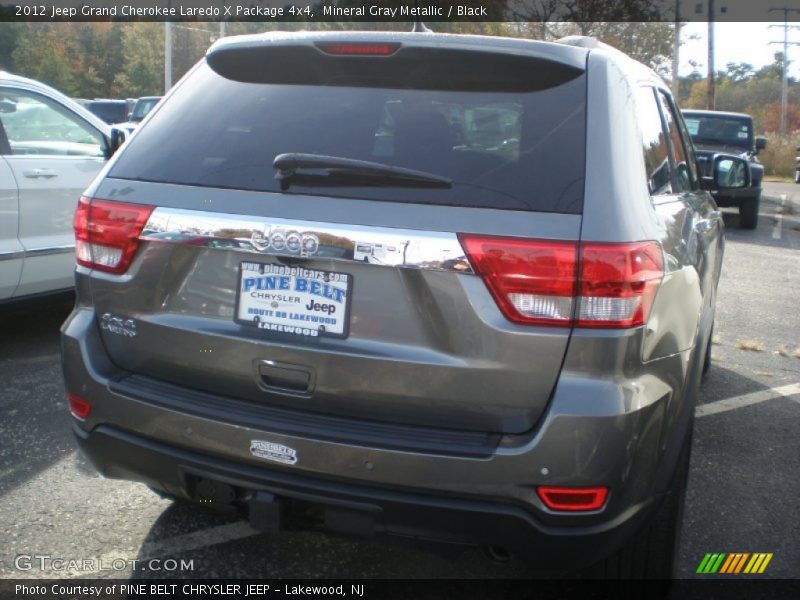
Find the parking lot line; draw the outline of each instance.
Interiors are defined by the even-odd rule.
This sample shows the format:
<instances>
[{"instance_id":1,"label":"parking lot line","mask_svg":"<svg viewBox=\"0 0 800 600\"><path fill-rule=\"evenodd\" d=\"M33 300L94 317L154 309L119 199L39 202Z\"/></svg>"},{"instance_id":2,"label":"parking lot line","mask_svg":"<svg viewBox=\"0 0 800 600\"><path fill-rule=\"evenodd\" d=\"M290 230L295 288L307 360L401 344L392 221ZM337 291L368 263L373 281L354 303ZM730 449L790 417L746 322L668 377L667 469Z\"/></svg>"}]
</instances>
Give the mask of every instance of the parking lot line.
<instances>
[{"instance_id":1,"label":"parking lot line","mask_svg":"<svg viewBox=\"0 0 800 600\"><path fill-rule=\"evenodd\" d=\"M781 231L784 207L785 207L787 199L787 194L781 194L780 199L776 208L775 215L776 223L773 229L772 234L772 239L781 239Z\"/></svg>"},{"instance_id":2,"label":"parking lot line","mask_svg":"<svg viewBox=\"0 0 800 600\"><path fill-rule=\"evenodd\" d=\"M213 527L177 536L154 542L147 543L142 546L138 553L141 560L172 556L180 556L186 552L261 534L262 532L252 528L245 520Z\"/></svg>"},{"instance_id":3,"label":"parking lot line","mask_svg":"<svg viewBox=\"0 0 800 600\"><path fill-rule=\"evenodd\" d=\"M721 400L698 406L695 413L696 417L701 417L728 411L756 404L781 397L788 397L793 395L800 394L800 383L796 383L774 388L772 388Z\"/></svg>"}]
</instances>

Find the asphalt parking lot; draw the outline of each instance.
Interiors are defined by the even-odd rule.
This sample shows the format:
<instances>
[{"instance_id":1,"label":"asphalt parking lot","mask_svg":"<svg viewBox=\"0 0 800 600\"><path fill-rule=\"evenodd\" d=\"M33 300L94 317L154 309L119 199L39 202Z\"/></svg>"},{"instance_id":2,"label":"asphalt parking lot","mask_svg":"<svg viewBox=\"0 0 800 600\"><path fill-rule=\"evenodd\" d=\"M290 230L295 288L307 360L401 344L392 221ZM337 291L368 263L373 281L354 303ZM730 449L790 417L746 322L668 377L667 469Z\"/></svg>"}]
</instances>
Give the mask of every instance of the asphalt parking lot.
<instances>
[{"instance_id":1,"label":"asphalt parking lot","mask_svg":"<svg viewBox=\"0 0 800 600\"><path fill-rule=\"evenodd\" d=\"M500 565L487 560L482 550L332 538L316 532L286 532L277 538L255 532L243 523L224 516L164 501L140 484L102 479L75 450L60 372L58 328L71 308L67 299L26 307L0 307L0 537L0 578L105 577L396 578L512 578L528 576L525 565L515 559ZM706 552L762 552L774 555L763 577L800 579L800 297L800 184L767 184L759 228L755 232L737 229L738 215L726 210L726 252L719 294L712 368L704 384L697 419L679 565L680 576L691 578ZM95 561L95 568L77 572L54 569L48 561L14 564L19 555ZM117 559L157 559L151 570L106 568ZM167 559L191 561L192 568L171 570Z\"/></svg>"}]
</instances>

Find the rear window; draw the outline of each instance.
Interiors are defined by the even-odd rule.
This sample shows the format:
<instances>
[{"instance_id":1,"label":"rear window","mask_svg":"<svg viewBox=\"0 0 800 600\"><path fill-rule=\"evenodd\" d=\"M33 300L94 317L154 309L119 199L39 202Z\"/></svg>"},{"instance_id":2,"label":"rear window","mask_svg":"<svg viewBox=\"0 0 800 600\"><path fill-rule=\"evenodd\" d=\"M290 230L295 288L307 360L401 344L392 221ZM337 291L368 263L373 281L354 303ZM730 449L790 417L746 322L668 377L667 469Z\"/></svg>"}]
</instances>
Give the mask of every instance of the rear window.
<instances>
[{"instance_id":1,"label":"rear window","mask_svg":"<svg viewBox=\"0 0 800 600\"><path fill-rule=\"evenodd\" d=\"M109 173L114 178L292 194L307 194L386 201L570 213L582 212L585 132L585 74L574 70L525 90L474 90L458 85L420 89L369 86L361 80L355 85L242 82L226 79L203 63L141 130ZM272 165L275 156L285 153L305 153L351 158L420 170L452 179L454 185L447 189L322 177L294 182L282 193ZM527 76L537 78L536 69Z\"/></svg>"},{"instance_id":2,"label":"rear window","mask_svg":"<svg viewBox=\"0 0 800 600\"><path fill-rule=\"evenodd\" d=\"M686 126L693 141L698 144L714 144L738 146L745 148L751 148L753 143L752 128L752 121L725 115L711 115L692 113L683 113Z\"/></svg>"}]
</instances>

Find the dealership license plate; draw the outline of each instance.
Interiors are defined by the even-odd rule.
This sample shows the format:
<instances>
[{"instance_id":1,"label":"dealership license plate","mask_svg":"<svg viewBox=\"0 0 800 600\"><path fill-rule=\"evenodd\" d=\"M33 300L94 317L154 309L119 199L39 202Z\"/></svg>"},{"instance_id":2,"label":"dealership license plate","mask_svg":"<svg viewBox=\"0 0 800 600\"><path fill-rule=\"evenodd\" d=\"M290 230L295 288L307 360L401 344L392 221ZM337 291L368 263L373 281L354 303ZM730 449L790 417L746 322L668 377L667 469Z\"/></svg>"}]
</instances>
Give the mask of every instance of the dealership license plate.
<instances>
[{"instance_id":1,"label":"dealership license plate","mask_svg":"<svg viewBox=\"0 0 800 600\"><path fill-rule=\"evenodd\" d=\"M350 274L317 270L278 264L241 262L237 300L236 321L241 324L254 326L267 331L313 337L324 335L336 337L346 337L348 332L351 279Z\"/></svg>"}]
</instances>

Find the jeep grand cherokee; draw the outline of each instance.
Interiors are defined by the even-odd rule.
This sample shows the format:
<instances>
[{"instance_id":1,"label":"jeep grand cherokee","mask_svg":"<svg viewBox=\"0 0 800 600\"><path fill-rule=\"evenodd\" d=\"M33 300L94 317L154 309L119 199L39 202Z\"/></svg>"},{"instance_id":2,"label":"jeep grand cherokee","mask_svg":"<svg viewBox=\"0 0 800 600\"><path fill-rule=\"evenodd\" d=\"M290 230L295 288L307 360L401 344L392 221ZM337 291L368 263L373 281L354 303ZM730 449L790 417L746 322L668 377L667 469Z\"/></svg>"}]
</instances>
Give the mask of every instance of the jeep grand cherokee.
<instances>
[{"instance_id":1,"label":"jeep grand cherokee","mask_svg":"<svg viewBox=\"0 0 800 600\"><path fill-rule=\"evenodd\" d=\"M708 354L722 254L722 221L702 183L686 128L667 87L653 72L614 50L581 38L552 43L470 36L341 32L263 35L220 39L172 92L80 199L75 220L78 294L74 311L63 327L63 363L75 432L83 451L105 476L139 481L175 499L236 508L264 531L298 525L356 534L389 534L502 547L562 570L598 564L606 575L665 576L671 572L685 487L696 392Z\"/></svg>"}]
</instances>

